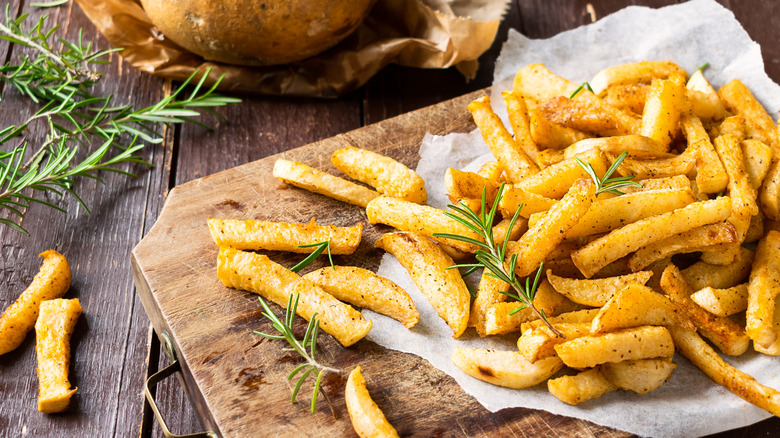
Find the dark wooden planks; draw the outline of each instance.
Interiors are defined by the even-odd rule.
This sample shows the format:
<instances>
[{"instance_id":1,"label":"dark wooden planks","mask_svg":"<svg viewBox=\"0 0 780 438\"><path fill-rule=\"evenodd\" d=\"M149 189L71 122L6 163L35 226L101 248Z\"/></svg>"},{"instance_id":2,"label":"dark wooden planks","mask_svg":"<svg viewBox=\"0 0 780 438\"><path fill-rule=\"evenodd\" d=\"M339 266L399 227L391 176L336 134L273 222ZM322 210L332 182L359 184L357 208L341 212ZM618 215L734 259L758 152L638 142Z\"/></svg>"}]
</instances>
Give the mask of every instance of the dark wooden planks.
<instances>
[{"instance_id":1,"label":"dark wooden planks","mask_svg":"<svg viewBox=\"0 0 780 438\"><path fill-rule=\"evenodd\" d=\"M69 258L73 275L73 286L65 297L80 298L84 311L73 338L72 383L79 388L68 414L48 415L39 413L36 408L37 386L34 336L30 335L18 350L0 357L0 436L134 436L140 428L142 406L140 396L146 365L148 320L136 298L129 269L128 255L135 242L140 239L154 171L138 165L129 169L141 173L137 180L114 174L104 175L105 185L89 180L79 182L78 189L93 214L87 215L72 197L48 199L69 210L67 215L41 206L33 206L22 224L31 231L31 236L24 236L4 227L0 228L0 239L2 243L0 303L4 308L22 292L39 268L38 252L55 247ZM100 66L106 77L95 89L97 94L118 96L116 103L150 104L162 97L163 80L145 75L121 63L114 54L112 66ZM23 9L34 17L49 15L49 25L58 24L67 39L75 39L79 28L84 28L84 41L94 41L97 47L108 48L107 44L77 7L69 5L45 10L29 7ZM16 124L38 108L20 97L16 91L5 89L0 107L0 125ZM144 158L159 167L164 164L156 146L143 152ZM38 142L43 133L39 126L33 126L28 135L31 140ZM84 150L78 155L83 158L88 151ZM15 47L14 56L20 53Z\"/></svg>"}]
</instances>

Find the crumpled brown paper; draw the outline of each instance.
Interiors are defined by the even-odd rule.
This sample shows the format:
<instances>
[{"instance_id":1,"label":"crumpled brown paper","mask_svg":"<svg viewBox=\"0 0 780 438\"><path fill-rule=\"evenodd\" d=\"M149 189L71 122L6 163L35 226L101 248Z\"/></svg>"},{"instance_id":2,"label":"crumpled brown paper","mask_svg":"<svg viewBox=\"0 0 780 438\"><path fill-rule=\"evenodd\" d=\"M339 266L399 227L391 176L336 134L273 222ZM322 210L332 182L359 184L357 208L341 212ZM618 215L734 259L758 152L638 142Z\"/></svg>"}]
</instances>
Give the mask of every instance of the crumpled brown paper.
<instances>
[{"instance_id":1,"label":"crumpled brown paper","mask_svg":"<svg viewBox=\"0 0 780 438\"><path fill-rule=\"evenodd\" d=\"M152 23L137 0L75 0L112 46L125 48L120 54L136 68L152 74L182 81L195 71L213 67L209 82L224 74L220 89L274 95L336 97L356 89L389 63L422 68L441 68L455 66L468 78L474 76L478 67L477 58L491 46L508 3L504 0L378 0L368 16L355 32L334 47L316 56L293 64L264 67L249 67L210 62L180 47L166 38Z\"/></svg>"}]
</instances>

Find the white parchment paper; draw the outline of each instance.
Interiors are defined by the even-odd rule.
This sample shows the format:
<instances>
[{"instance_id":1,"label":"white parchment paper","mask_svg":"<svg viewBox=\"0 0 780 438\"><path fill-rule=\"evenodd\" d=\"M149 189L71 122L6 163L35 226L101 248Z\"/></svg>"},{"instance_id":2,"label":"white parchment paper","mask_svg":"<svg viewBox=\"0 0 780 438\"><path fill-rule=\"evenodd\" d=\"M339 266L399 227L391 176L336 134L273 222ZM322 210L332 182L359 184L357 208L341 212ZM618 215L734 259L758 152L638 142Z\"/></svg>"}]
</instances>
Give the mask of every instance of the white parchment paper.
<instances>
[{"instance_id":1,"label":"white parchment paper","mask_svg":"<svg viewBox=\"0 0 780 438\"><path fill-rule=\"evenodd\" d=\"M681 437L700 436L747 425L768 418L770 414L749 404L713 382L681 356L674 358L678 366L670 380L661 388L644 396L618 391L578 406L566 405L547 393L545 384L524 391L501 388L473 379L452 365L451 354L456 345L472 348L516 349L516 336L480 339L471 328L459 339L453 339L451 330L436 313L394 257L385 254L378 273L392 279L409 292L420 312L420 323L410 330L403 329L398 322L368 311L364 313L375 323L367 338L389 349L416 354L454 378L463 389L493 412L510 407L523 407L541 409L557 414L580 418L640 435L658 437ZM505 116L500 91L510 88L515 72L525 64L541 62L554 72L575 82L585 82L605 66L644 60L672 60L691 72L707 61L711 65L704 73L716 88L733 78L743 80L772 115L780 108L780 87L772 82L765 73L759 47L748 35L730 12L711 0L696 0L687 3L655 10L641 7L630 7L587 26L563 33L546 40L530 40L511 30L496 66L492 100L497 112ZM444 172L448 166L472 171L493 157L477 131L467 134L453 134L443 137L427 136L421 146L421 158L417 171L426 181L430 205L445 209L448 202L443 186ZM752 375L765 385L780 389L779 359L754 353L750 352L739 358L726 358L727 362Z\"/></svg>"}]
</instances>

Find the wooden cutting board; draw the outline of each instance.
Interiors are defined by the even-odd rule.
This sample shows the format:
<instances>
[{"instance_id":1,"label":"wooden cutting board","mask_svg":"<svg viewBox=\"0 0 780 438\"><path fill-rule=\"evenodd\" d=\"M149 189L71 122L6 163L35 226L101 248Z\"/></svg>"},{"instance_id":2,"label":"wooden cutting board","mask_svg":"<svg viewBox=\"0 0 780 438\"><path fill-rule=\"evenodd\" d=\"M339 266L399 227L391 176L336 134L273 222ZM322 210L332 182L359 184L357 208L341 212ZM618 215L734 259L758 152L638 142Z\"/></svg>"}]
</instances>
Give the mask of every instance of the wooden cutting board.
<instances>
[{"instance_id":1,"label":"wooden cutting board","mask_svg":"<svg viewBox=\"0 0 780 438\"><path fill-rule=\"evenodd\" d=\"M424 135L469 131L475 128L466 107L469 102L489 92L483 90L181 185L171 191L159 218L147 236L132 251L132 270L138 292L157 333L169 333L182 366L185 389L200 415L203 423L223 437L269 436L282 437L355 437L344 402L344 377L329 375L322 386L327 402L321 396L315 413L310 413L311 385L304 386L295 405L290 403L291 388L285 377L300 362L298 356L281 349L287 344L253 335L252 330L274 331L262 314L256 295L223 287L216 274L217 247L212 241L206 223L207 218L261 219L273 221L306 222L315 217L321 223L348 226L362 221L366 226L360 247L354 255L333 257L336 264L359 266L376 271L382 252L373 248L374 241L390 228L369 225L363 209L285 185L272 176L272 167L277 158L295 160L338 175L329 158L335 149L348 145L372 150L390 156L414 169L419 159L418 148ZM579 420L528 409L517 408L490 413L456 384L455 380L417 356L388 350L365 339L346 349L324 332L319 340L319 360L347 372L360 365L373 398L402 436L436 437L559 436L591 436L622 437L630 435ZM301 260L302 256L268 251L270 258L289 267ZM302 273L324 266L325 256ZM299 318L296 327L302 334L306 323ZM271 305L279 315L282 307Z\"/></svg>"}]
</instances>

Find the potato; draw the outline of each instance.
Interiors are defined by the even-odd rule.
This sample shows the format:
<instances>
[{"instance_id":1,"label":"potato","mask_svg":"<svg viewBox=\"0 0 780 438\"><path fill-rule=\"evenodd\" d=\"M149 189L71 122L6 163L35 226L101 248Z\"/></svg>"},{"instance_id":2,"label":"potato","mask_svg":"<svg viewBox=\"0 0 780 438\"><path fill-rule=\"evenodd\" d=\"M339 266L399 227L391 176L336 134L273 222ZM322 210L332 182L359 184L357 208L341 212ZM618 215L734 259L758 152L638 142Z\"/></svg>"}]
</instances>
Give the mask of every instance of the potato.
<instances>
[{"instance_id":1,"label":"potato","mask_svg":"<svg viewBox=\"0 0 780 438\"><path fill-rule=\"evenodd\" d=\"M279 159L274 163L273 176L288 184L344 202L364 207L373 199L380 195L376 191L321 171L305 164Z\"/></svg>"},{"instance_id":2,"label":"potato","mask_svg":"<svg viewBox=\"0 0 780 438\"><path fill-rule=\"evenodd\" d=\"M520 147L504 126L502 121L493 111L490 105L490 99L487 95L472 102L468 107L476 124L480 131L485 142L489 147L492 153L501 164L510 182L517 182L525 176L538 172L539 168L535 163Z\"/></svg>"},{"instance_id":3,"label":"potato","mask_svg":"<svg viewBox=\"0 0 780 438\"><path fill-rule=\"evenodd\" d=\"M538 63L526 65L517 72L513 81L513 91L523 96L537 101L541 101L556 96L570 96L578 87L578 85L553 73L542 64Z\"/></svg>"},{"instance_id":4,"label":"potato","mask_svg":"<svg viewBox=\"0 0 780 438\"><path fill-rule=\"evenodd\" d=\"M669 360L663 359L646 359L642 360L634 360L615 363L605 363L600 366L602 372L607 380L621 389L628 390L641 394L645 394L659 388L665 382L670 378L672 373L677 365Z\"/></svg>"},{"instance_id":5,"label":"potato","mask_svg":"<svg viewBox=\"0 0 780 438\"><path fill-rule=\"evenodd\" d=\"M46 413L54 413L61 412L67 409L70 399L76 392L77 388L72 389L68 377L70 362L70 339L82 310L78 299L64 299L58 298L41 302L39 315L35 324L36 338L36 349L38 365L37 372L39 382L38 411Z\"/></svg>"},{"instance_id":6,"label":"potato","mask_svg":"<svg viewBox=\"0 0 780 438\"><path fill-rule=\"evenodd\" d=\"M770 168L774 154L771 148L761 141L753 139L747 139L740 143L744 160L744 166L749 178L751 184L757 192L760 188Z\"/></svg>"},{"instance_id":7,"label":"potato","mask_svg":"<svg viewBox=\"0 0 780 438\"><path fill-rule=\"evenodd\" d=\"M606 379L600 368L595 368L578 373L580 374L572 376L564 376L554 379L548 380L548 391L554 396L565 403L572 405L576 405L583 402L594 399L618 389L618 387Z\"/></svg>"},{"instance_id":8,"label":"potato","mask_svg":"<svg viewBox=\"0 0 780 438\"><path fill-rule=\"evenodd\" d=\"M254 1L230 0L215 3L203 0L187 0L172 2L160 0L143 0L144 11L166 38L207 60L233 64L257 66L292 63L317 54L329 48L352 32L369 12L374 3L370 0L337 0L320 3L299 3L275 0Z\"/></svg>"},{"instance_id":9,"label":"potato","mask_svg":"<svg viewBox=\"0 0 780 438\"><path fill-rule=\"evenodd\" d=\"M462 171L449 167L445 173L445 186L450 200L453 204L457 204L461 199L470 198L478 201L479 208L472 208L473 211L480 212L483 189L485 192L486 203L489 208L493 203L499 188L499 183L495 180L491 180L478 174Z\"/></svg>"},{"instance_id":10,"label":"potato","mask_svg":"<svg viewBox=\"0 0 780 438\"><path fill-rule=\"evenodd\" d=\"M629 259L629 268L635 272L645 268L655 262L677 254L711 250L720 252L730 244L738 244L738 233L735 227L727 222L719 222L719 223L702 226L666 238L649 244L637 250Z\"/></svg>"},{"instance_id":11,"label":"potato","mask_svg":"<svg viewBox=\"0 0 780 438\"><path fill-rule=\"evenodd\" d=\"M725 114L725 106L715 90L706 79L701 70L697 70L689 79L686 86L686 93L691 109L691 113L700 118L716 120L720 120L724 118Z\"/></svg>"},{"instance_id":12,"label":"potato","mask_svg":"<svg viewBox=\"0 0 780 438\"><path fill-rule=\"evenodd\" d=\"M435 238L433 234L442 233L449 233L472 238L481 241L480 235L456 220L447 216L445 211L431 207L385 196L381 196L371 201L367 207L366 212L369 222L373 224L378 223L389 225L402 231L408 231L422 234L440 241L461 251L472 252L476 250L475 245L451 239L441 238Z\"/></svg>"},{"instance_id":13,"label":"potato","mask_svg":"<svg viewBox=\"0 0 780 438\"><path fill-rule=\"evenodd\" d=\"M641 116L644 109L647 94L650 88L649 84L641 84L636 83L632 84L618 84L608 86L602 93L602 98L604 102L614 107L629 113Z\"/></svg>"},{"instance_id":14,"label":"potato","mask_svg":"<svg viewBox=\"0 0 780 438\"><path fill-rule=\"evenodd\" d=\"M665 326L677 325L690 328L694 327L682 309L670 299L648 287L639 284L633 283L620 290L600 309L591 323L591 332L596 334L614 331L619 329L635 327L646 325Z\"/></svg>"},{"instance_id":15,"label":"potato","mask_svg":"<svg viewBox=\"0 0 780 438\"><path fill-rule=\"evenodd\" d=\"M515 142L520 149L538 165L537 156L539 151L537 146L534 141L530 131L530 120L527 106L523 97L519 93L507 91L503 91L502 95L506 105L510 123L513 130Z\"/></svg>"},{"instance_id":16,"label":"potato","mask_svg":"<svg viewBox=\"0 0 780 438\"><path fill-rule=\"evenodd\" d=\"M616 136L584 139L572 144L564 150L564 158L567 159L575 156L588 150L596 148L614 155L619 155L624 152L628 152L628 156L642 159L661 158L665 158L669 157L666 146L650 138L637 135L622 135Z\"/></svg>"},{"instance_id":17,"label":"potato","mask_svg":"<svg viewBox=\"0 0 780 438\"><path fill-rule=\"evenodd\" d=\"M641 122L640 135L651 138L664 146L667 150L679 129L679 121L681 116L687 109L687 102L683 75L674 74L668 79L654 79L647 95Z\"/></svg>"},{"instance_id":18,"label":"potato","mask_svg":"<svg viewBox=\"0 0 780 438\"><path fill-rule=\"evenodd\" d=\"M615 108L610 108L597 98L588 92L582 91L575 96L590 94L590 98L573 99L563 96L552 97L541 102L538 108L538 114L552 122L575 130L602 136L626 135L638 133L638 122L631 116Z\"/></svg>"},{"instance_id":19,"label":"potato","mask_svg":"<svg viewBox=\"0 0 780 438\"><path fill-rule=\"evenodd\" d=\"M676 74L686 76L688 75L682 68L672 61L641 61L643 62L629 63L608 67L598 72L589 82L593 90L596 95L601 95L606 88L612 85L619 85L637 83L649 83L656 78L664 79Z\"/></svg>"},{"instance_id":20,"label":"potato","mask_svg":"<svg viewBox=\"0 0 780 438\"><path fill-rule=\"evenodd\" d=\"M767 350L771 348L775 350L775 355L780 354L780 341L775 324L776 306L777 297L780 292L780 286L776 283L780 273L780 232L771 230L759 243L756 251L748 289L748 302L746 316L746 331L749 337L753 340L757 350L761 348Z\"/></svg>"},{"instance_id":21,"label":"potato","mask_svg":"<svg viewBox=\"0 0 780 438\"><path fill-rule=\"evenodd\" d=\"M552 324L565 323L590 323L596 316L600 309L585 309L561 313L557 315L548 317L548 321ZM538 319L523 323L521 326L521 331L524 332L547 324L543 320Z\"/></svg>"},{"instance_id":22,"label":"potato","mask_svg":"<svg viewBox=\"0 0 780 438\"><path fill-rule=\"evenodd\" d=\"M760 384L754 378L726 363L694 330L672 327L670 330L676 349L715 382L722 385L739 397L771 413L776 416L780 416L780 392Z\"/></svg>"},{"instance_id":23,"label":"potato","mask_svg":"<svg viewBox=\"0 0 780 438\"><path fill-rule=\"evenodd\" d=\"M337 150L332 154L331 159L334 166L349 177L374 187L381 194L420 204L424 204L427 200L427 193L425 189L425 183L418 174L401 163L389 157L367 150L348 146Z\"/></svg>"},{"instance_id":24,"label":"potato","mask_svg":"<svg viewBox=\"0 0 780 438\"><path fill-rule=\"evenodd\" d=\"M357 248L361 240L363 227L363 223L350 227L339 227L331 225L317 225L312 218L312 222L306 224L273 222L252 220L218 219L209 218L207 222L214 242L219 246L227 246L241 250L273 250L300 253L311 253L318 248L312 246L302 247L300 245L310 245L330 240L329 245L329 251L333 254L352 254Z\"/></svg>"},{"instance_id":25,"label":"potato","mask_svg":"<svg viewBox=\"0 0 780 438\"><path fill-rule=\"evenodd\" d=\"M746 248L740 248L736 258L733 263L724 266L714 265L703 262L698 262L681 271L682 275L685 280L693 290L699 290L705 287L710 286L716 288L728 288L738 284L749 276L754 256L754 252Z\"/></svg>"},{"instance_id":26,"label":"potato","mask_svg":"<svg viewBox=\"0 0 780 438\"><path fill-rule=\"evenodd\" d=\"M588 279L603 267L616 260L651 243L696 227L725 220L731 213L731 200L727 197L721 197L713 200L697 202L676 210L651 217L629 224L591 242L572 254L572 260Z\"/></svg>"},{"instance_id":27,"label":"potato","mask_svg":"<svg viewBox=\"0 0 780 438\"><path fill-rule=\"evenodd\" d=\"M513 185L506 185L499 203L499 209L502 215L506 218L511 218L517 210L522 205L519 213L522 218L529 218L532 214L549 210L552 206L556 204L557 200L530 192Z\"/></svg>"},{"instance_id":28,"label":"potato","mask_svg":"<svg viewBox=\"0 0 780 438\"><path fill-rule=\"evenodd\" d=\"M681 120L682 127L689 146L697 148L696 166L696 183L700 192L710 194L724 191L729 181L729 177L724 168L710 139L699 118L694 116L684 115Z\"/></svg>"},{"instance_id":29,"label":"potato","mask_svg":"<svg viewBox=\"0 0 780 438\"><path fill-rule=\"evenodd\" d=\"M535 320L539 317L529 308L524 308L520 311L516 311L518 307L523 306L521 302L515 301L511 302L499 302L489 305L485 314L485 335L492 335L509 333L519 331L523 323ZM562 313L580 309L577 305L553 289L549 282L545 279L540 282L533 300L534 306L549 317Z\"/></svg>"},{"instance_id":30,"label":"potato","mask_svg":"<svg viewBox=\"0 0 780 438\"><path fill-rule=\"evenodd\" d=\"M611 299L613 295L632 283L643 285L649 280L652 275L652 271L641 271L621 276L583 280L560 277L553 274L551 270L547 270L546 274L549 282L556 290L574 302L588 306L599 307L603 306Z\"/></svg>"},{"instance_id":31,"label":"potato","mask_svg":"<svg viewBox=\"0 0 780 438\"><path fill-rule=\"evenodd\" d=\"M322 268L304 275L303 278L307 279L338 299L347 303L368 309L400 321L408 328L412 327L419 321L419 314L412 300L406 291L390 280L363 268L348 266L335 266Z\"/></svg>"},{"instance_id":32,"label":"potato","mask_svg":"<svg viewBox=\"0 0 780 438\"><path fill-rule=\"evenodd\" d=\"M551 357L531 363L527 361L516 351L502 351L478 349L469 349L456 346L453 352L452 359L453 363L466 374L483 381L499 386L517 389L527 388L538 384L549 378L562 368L563 364L558 357Z\"/></svg>"},{"instance_id":33,"label":"potato","mask_svg":"<svg viewBox=\"0 0 780 438\"><path fill-rule=\"evenodd\" d=\"M576 323L557 323L553 324L554 328L564 336L562 337L558 336L546 325L540 325L534 328L528 330L524 330L517 342L517 346L520 353L526 360L532 363L545 358L556 355L554 346L569 340L590 334L590 323L586 322L580 322Z\"/></svg>"},{"instance_id":34,"label":"potato","mask_svg":"<svg viewBox=\"0 0 780 438\"><path fill-rule=\"evenodd\" d=\"M355 432L362 438L377 437L398 437L396 430L387 420L383 412L372 399L367 389L365 380L362 375L360 366L357 366L350 374L345 387L345 400L348 412Z\"/></svg>"},{"instance_id":35,"label":"potato","mask_svg":"<svg viewBox=\"0 0 780 438\"><path fill-rule=\"evenodd\" d=\"M0 317L0 355L10 352L22 344L28 332L34 328L39 311L39 307L42 301L54 299L63 296L70 286L71 280L71 272L67 260L59 253L53 250L48 250L38 255L44 259L39 271L35 276L28 287L11 306L6 309Z\"/></svg>"},{"instance_id":36,"label":"potato","mask_svg":"<svg viewBox=\"0 0 780 438\"><path fill-rule=\"evenodd\" d=\"M710 287L706 287L692 294L691 299L697 304L709 312L717 316L726 317L746 310L748 303L748 284L744 283L725 289L718 289Z\"/></svg>"},{"instance_id":37,"label":"potato","mask_svg":"<svg viewBox=\"0 0 780 438\"><path fill-rule=\"evenodd\" d=\"M618 169L618 173L623 176L632 175L637 180L656 178L672 177L678 175L684 175L690 173L696 165L698 153L698 144L694 144L689 147L681 154L668 158L648 160L638 160L631 158L626 158ZM615 157L609 157L614 160Z\"/></svg>"},{"instance_id":38,"label":"potato","mask_svg":"<svg viewBox=\"0 0 780 438\"><path fill-rule=\"evenodd\" d=\"M353 344L364 337L371 330L372 322L365 319L362 314L350 306L341 302L308 280L301 278L295 273L270 260L267 256L226 247L220 247L217 263L218 276L225 286L258 294L271 301L286 308L290 296L299 295L297 314L308 321L312 319L316 313L320 329L333 336L345 347Z\"/></svg>"},{"instance_id":39,"label":"potato","mask_svg":"<svg viewBox=\"0 0 780 438\"><path fill-rule=\"evenodd\" d=\"M557 150L565 148L574 143L581 140L592 137L592 135L549 121L535 109L529 109L529 114L530 134L538 148L543 149L539 151L540 155L546 149L550 149ZM542 167L540 156L537 156L537 163Z\"/></svg>"},{"instance_id":40,"label":"potato","mask_svg":"<svg viewBox=\"0 0 780 438\"><path fill-rule=\"evenodd\" d=\"M585 178L590 178L587 172L572 158L555 164L545 168L538 173L530 176L517 183L516 187L526 192L534 193L549 198L561 199L578 179ZM606 156L599 150L591 150L581 154L577 157L584 163L592 166L596 174L600 176L604 174L609 166Z\"/></svg>"},{"instance_id":41,"label":"potato","mask_svg":"<svg viewBox=\"0 0 780 438\"><path fill-rule=\"evenodd\" d=\"M579 369L590 368L603 363L629 360L646 359L672 356L674 352L674 345L668 330L664 327L646 326L641 326L613 332L581 337L556 345L555 349L562 361L568 366Z\"/></svg>"},{"instance_id":42,"label":"potato","mask_svg":"<svg viewBox=\"0 0 780 438\"><path fill-rule=\"evenodd\" d=\"M465 330L468 324L470 305L470 294L458 270L448 268L454 265L452 259L441 250L437 245L422 234L407 232L385 234L375 242L375 246L393 254L407 270L415 284L426 297L442 319L452 328L455 338L459 337Z\"/></svg>"},{"instance_id":43,"label":"potato","mask_svg":"<svg viewBox=\"0 0 780 438\"><path fill-rule=\"evenodd\" d=\"M477 293L471 307L469 322L469 326L474 326L478 334L482 337L487 336L485 325L485 316L489 307L493 304L506 301L508 297L505 293L509 290L510 285L491 275L489 269L484 269L479 283Z\"/></svg>"}]
</instances>

